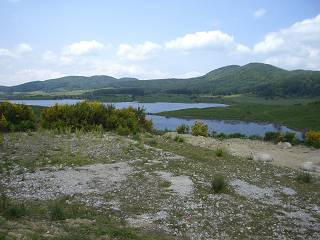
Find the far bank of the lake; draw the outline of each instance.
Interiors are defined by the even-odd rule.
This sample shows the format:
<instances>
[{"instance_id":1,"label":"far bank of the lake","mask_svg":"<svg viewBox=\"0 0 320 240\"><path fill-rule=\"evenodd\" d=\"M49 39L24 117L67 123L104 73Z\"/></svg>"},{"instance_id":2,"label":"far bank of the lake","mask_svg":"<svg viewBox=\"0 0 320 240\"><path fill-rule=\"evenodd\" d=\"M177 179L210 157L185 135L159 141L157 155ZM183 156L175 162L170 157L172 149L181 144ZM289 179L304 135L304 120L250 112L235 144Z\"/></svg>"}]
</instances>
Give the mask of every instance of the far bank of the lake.
<instances>
[{"instance_id":1,"label":"far bank of the lake","mask_svg":"<svg viewBox=\"0 0 320 240\"><path fill-rule=\"evenodd\" d=\"M189 118L209 119L224 120L238 120L245 121L266 122L282 124L290 128L302 131L307 129L320 130L320 102L315 102L315 103L291 105L283 106L285 105L240 104L232 105L227 108L216 108L194 109L184 109L173 111L169 111L158 113L157 115L170 117Z\"/></svg>"}]
</instances>

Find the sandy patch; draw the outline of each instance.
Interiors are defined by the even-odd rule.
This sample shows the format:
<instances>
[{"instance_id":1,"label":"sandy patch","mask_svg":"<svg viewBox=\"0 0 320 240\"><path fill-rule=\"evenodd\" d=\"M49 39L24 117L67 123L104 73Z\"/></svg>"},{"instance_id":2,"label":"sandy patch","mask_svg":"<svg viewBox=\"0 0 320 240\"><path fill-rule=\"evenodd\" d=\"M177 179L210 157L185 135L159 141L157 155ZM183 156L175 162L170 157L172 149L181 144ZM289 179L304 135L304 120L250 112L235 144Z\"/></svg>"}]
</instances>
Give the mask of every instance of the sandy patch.
<instances>
[{"instance_id":1,"label":"sandy patch","mask_svg":"<svg viewBox=\"0 0 320 240\"><path fill-rule=\"evenodd\" d=\"M72 169L70 168L54 171L45 170L43 171L37 171L33 173L27 173L16 176L8 180L6 185L13 191L8 192L8 196L15 198L48 200L67 195L96 193L99 194L113 190L121 186L121 182L125 180L127 176L132 170L130 166L126 163L116 163L114 164L97 164L84 166Z\"/></svg>"}]
</instances>

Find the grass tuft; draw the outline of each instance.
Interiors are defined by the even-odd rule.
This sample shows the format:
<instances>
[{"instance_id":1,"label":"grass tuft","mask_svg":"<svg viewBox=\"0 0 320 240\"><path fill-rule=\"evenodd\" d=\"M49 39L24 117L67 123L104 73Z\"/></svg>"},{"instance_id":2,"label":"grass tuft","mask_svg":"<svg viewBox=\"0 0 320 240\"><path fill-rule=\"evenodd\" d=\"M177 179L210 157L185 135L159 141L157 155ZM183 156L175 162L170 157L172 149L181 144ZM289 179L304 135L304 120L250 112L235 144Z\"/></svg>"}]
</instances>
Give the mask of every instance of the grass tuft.
<instances>
[{"instance_id":1,"label":"grass tuft","mask_svg":"<svg viewBox=\"0 0 320 240\"><path fill-rule=\"evenodd\" d=\"M308 172L301 172L303 173L299 173L296 178L298 182L305 183L311 183L312 181L312 175Z\"/></svg>"},{"instance_id":2,"label":"grass tuft","mask_svg":"<svg viewBox=\"0 0 320 240\"><path fill-rule=\"evenodd\" d=\"M216 175L211 183L211 191L215 193L222 193L226 192L228 184L227 183L224 177L219 175L217 177Z\"/></svg>"}]
</instances>

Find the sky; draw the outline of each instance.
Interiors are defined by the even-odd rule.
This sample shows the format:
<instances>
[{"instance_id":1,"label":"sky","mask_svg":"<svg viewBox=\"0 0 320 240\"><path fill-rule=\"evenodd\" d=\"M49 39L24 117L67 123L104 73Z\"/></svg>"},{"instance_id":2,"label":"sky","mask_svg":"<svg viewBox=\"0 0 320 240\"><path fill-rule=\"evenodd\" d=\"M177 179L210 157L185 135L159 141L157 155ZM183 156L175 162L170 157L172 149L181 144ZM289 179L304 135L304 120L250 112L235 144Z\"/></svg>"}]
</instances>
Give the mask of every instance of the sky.
<instances>
[{"instance_id":1,"label":"sky","mask_svg":"<svg viewBox=\"0 0 320 240\"><path fill-rule=\"evenodd\" d=\"M0 85L11 86L31 81L51 79L69 75L108 75L116 77L136 77L140 79L155 79L172 77L183 78L199 76L217 68L228 65L244 65L251 62L261 62L271 64L288 70L299 69L320 70L320 0L236 0L215 1L211 0L163 0L159 1L141 0L24 0L0 0Z\"/></svg>"}]
</instances>

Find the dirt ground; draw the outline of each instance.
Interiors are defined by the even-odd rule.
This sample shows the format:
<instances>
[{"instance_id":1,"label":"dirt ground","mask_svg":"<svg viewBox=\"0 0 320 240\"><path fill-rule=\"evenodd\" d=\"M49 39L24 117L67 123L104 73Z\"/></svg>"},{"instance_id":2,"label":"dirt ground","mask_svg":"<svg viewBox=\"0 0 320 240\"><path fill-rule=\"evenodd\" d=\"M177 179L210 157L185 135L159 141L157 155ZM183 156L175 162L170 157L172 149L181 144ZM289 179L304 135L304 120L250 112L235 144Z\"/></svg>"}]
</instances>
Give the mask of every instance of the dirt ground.
<instances>
[{"instance_id":1,"label":"dirt ground","mask_svg":"<svg viewBox=\"0 0 320 240\"><path fill-rule=\"evenodd\" d=\"M214 149L218 147L221 147L225 149L232 155L247 158L251 158L253 154L266 154L272 157L273 161L271 163L278 166L283 166L292 168L296 169L303 168L304 165L309 165L305 163L312 163L313 171L320 173L320 149L316 149L299 145L295 146L288 147L284 144L275 144L268 142L246 139L233 139L219 140L212 138L207 138L199 136L195 136L184 134L183 137L185 138L186 142L195 146L205 147L210 149ZM173 138L178 134L174 132L171 132L166 134Z\"/></svg>"}]
</instances>

